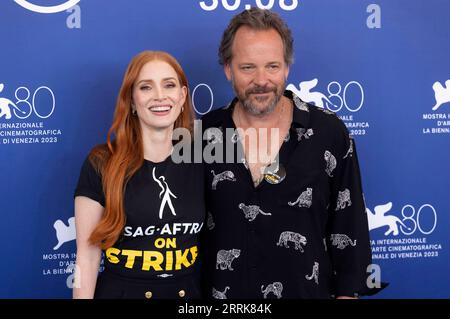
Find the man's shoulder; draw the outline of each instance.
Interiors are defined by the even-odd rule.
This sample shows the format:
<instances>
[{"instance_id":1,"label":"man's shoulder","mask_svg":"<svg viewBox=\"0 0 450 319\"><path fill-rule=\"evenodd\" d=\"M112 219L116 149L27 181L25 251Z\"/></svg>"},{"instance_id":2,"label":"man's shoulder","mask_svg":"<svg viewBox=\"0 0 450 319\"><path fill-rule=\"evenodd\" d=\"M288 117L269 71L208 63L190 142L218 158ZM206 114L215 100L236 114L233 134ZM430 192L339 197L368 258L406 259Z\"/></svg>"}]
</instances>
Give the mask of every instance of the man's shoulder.
<instances>
[{"instance_id":1,"label":"man's shoulder","mask_svg":"<svg viewBox=\"0 0 450 319\"><path fill-rule=\"evenodd\" d=\"M308 105L310 116L310 125L316 130L320 131L322 136L332 145L332 149L338 154L342 153L347 151L350 145L350 138L349 132L344 122L340 119L336 113L323 108L312 105Z\"/></svg>"},{"instance_id":2,"label":"man's shoulder","mask_svg":"<svg viewBox=\"0 0 450 319\"><path fill-rule=\"evenodd\" d=\"M315 126L326 127L328 131L333 134L340 133L348 134L347 128L342 120L338 116L336 113L325 108L316 106L308 103L308 107L310 114L310 119L314 127Z\"/></svg>"},{"instance_id":3,"label":"man's shoulder","mask_svg":"<svg viewBox=\"0 0 450 319\"><path fill-rule=\"evenodd\" d=\"M204 130L211 127L217 127L221 126L223 122L227 112L228 112L227 107L222 107L209 112L201 117L202 125L203 130Z\"/></svg>"}]
</instances>

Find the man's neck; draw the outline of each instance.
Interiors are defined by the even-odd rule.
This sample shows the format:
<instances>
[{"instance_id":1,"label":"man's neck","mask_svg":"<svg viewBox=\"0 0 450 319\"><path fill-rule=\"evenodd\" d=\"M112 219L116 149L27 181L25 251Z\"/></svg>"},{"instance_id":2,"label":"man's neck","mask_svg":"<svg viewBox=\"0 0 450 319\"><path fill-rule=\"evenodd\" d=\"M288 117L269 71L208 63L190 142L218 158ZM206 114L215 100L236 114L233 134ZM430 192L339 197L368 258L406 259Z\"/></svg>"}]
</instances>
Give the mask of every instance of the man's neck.
<instances>
[{"instance_id":1,"label":"man's neck","mask_svg":"<svg viewBox=\"0 0 450 319\"><path fill-rule=\"evenodd\" d=\"M264 169L275 160L278 153L291 124L293 108L289 99L283 97L280 102L272 113L262 116L258 116L252 115L247 112L243 112L242 106L238 103L233 113L233 119L237 127L244 130L243 134L242 144L245 157L250 169L253 181L255 186L259 184L262 178ZM252 134L247 130L256 128L256 134Z\"/></svg>"},{"instance_id":2,"label":"man's neck","mask_svg":"<svg viewBox=\"0 0 450 319\"><path fill-rule=\"evenodd\" d=\"M256 115L246 111L240 102L236 103L235 110L233 113L233 119L237 127L241 127L243 129L253 128L257 129L262 128L281 128L286 121L286 116L292 116L290 110L291 103L286 97L282 97L276 106L273 112L266 114L260 115Z\"/></svg>"}]
</instances>

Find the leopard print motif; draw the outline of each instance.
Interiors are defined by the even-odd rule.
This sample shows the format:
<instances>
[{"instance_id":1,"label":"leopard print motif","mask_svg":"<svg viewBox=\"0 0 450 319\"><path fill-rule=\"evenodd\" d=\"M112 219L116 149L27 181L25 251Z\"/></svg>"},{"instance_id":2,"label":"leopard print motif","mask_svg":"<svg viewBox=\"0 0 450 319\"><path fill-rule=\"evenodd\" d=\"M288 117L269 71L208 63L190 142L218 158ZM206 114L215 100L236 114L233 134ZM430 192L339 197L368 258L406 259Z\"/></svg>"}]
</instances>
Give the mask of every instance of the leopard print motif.
<instances>
[{"instance_id":1,"label":"leopard print motif","mask_svg":"<svg viewBox=\"0 0 450 319\"><path fill-rule=\"evenodd\" d=\"M223 133L221 129L216 127L212 127L207 129L204 134L205 136L205 138L208 144L213 144L222 143L223 141Z\"/></svg>"},{"instance_id":2,"label":"leopard print motif","mask_svg":"<svg viewBox=\"0 0 450 319\"><path fill-rule=\"evenodd\" d=\"M313 268L312 270L312 274L310 275L305 275L305 278L308 280L310 280L314 279L314 280L317 285L319 284L318 280L319 274L319 264L318 262L314 262Z\"/></svg>"},{"instance_id":3,"label":"leopard print motif","mask_svg":"<svg viewBox=\"0 0 450 319\"><path fill-rule=\"evenodd\" d=\"M230 289L231 288L227 286L223 292L216 290L213 286L212 291L212 297L216 299L227 299L226 293L228 289Z\"/></svg>"},{"instance_id":4,"label":"leopard print motif","mask_svg":"<svg viewBox=\"0 0 450 319\"><path fill-rule=\"evenodd\" d=\"M267 286L264 290L264 285L261 286L261 291L264 295L264 299L267 299L267 295L270 293L273 293L277 298L278 299L282 298L282 296L283 286L281 282L274 282L274 283L267 285Z\"/></svg>"},{"instance_id":5,"label":"leopard print motif","mask_svg":"<svg viewBox=\"0 0 450 319\"><path fill-rule=\"evenodd\" d=\"M296 128L297 136L297 140L300 141L303 139L310 139L310 137L314 135L313 129L310 128L307 130L303 128Z\"/></svg>"},{"instance_id":6,"label":"leopard print motif","mask_svg":"<svg viewBox=\"0 0 450 319\"><path fill-rule=\"evenodd\" d=\"M216 269L220 268L221 270L225 270L227 269L231 271L235 270L231 267L231 263L235 260L233 259L239 258L241 250L237 249L232 249L230 250L220 250L217 254Z\"/></svg>"},{"instance_id":7,"label":"leopard print motif","mask_svg":"<svg viewBox=\"0 0 450 319\"><path fill-rule=\"evenodd\" d=\"M304 190L300 195L295 202L288 202L289 207L290 206L295 206L297 203L299 207L310 208L312 204L312 193L313 189L311 188L307 188L305 192Z\"/></svg>"},{"instance_id":8,"label":"leopard print motif","mask_svg":"<svg viewBox=\"0 0 450 319\"><path fill-rule=\"evenodd\" d=\"M353 146L353 139L348 140L350 141L349 149L348 150L346 154L343 158L344 159L348 157L352 157L354 151Z\"/></svg>"},{"instance_id":9,"label":"leopard print motif","mask_svg":"<svg viewBox=\"0 0 450 319\"><path fill-rule=\"evenodd\" d=\"M282 246L282 245L286 248L290 248L288 245L288 241L294 242L295 246L295 250L300 250L301 253L305 252L302 246L302 245L306 246L307 242L307 238L302 235L301 234L289 231L285 231L280 234L279 240L277 244L277 246Z\"/></svg>"},{"instance_id":10,"label":"leopard print motif","mask_svg":"<svg viewBox=\"0 0 450 319\"><path fill-rule=\"evenodd\" d=\"M239 207L244 213L245 214L245 218L249 220L249 221L253 221L257 216L257 215L261 213L263 215L271 215L271 213L266 213L261 210L259 206L255 205L251 205L247 206L245 204L241 203L240 202Z\"/></svg>"},{"instance_id":11,"label":"leopard print motif","mask_svg":"<svg viewBox=\"0 0 450 319\"><path fill-rule=\"evenodd\" d=\"M335 211L341 210L347 207L350 207L352 204L350 196L350 192L349 189L345 189L344 191L339 191L338 193L338 197Z\"/></svg>"},{"instance_id":12,"label":"leopard print motif","mask_svg":"<svg viewBox=\"0 0 450 319\"><path fill-rule=\"evenodd\" d=\"M353 242L347 235L343 234L331 234L330 238L333 246L337 246L338 249L345 249L348 245L355 246L356 246L356 238Z\"/></svg>"},{"instance_id":13,"label":"leopard print motif","mask_svg":"<svg viewBox=\"0 0 450 319\"><path fill-rule=\"evenodd\" d=\"M228 180L229 181L236 181L236 179L232 171L225 171L216 175L213 169L211 172L213 176L212 186L212 190L216 190L217 186L217 185L219 182Z\"/></svg>"},{"instance_id":14,"label":"leopard print motif","mask_svg":"<svg viewBox=\"0 0 450 319\"><path fill-rule=\"evenodd\" d=\"M298 109L307 112L309 112L309 108L307 104L308 103L306 103L300 99L297 95L293 94L293 100L295 104Z\"/></svg>"},{"instance_id":15,"label":"leopard print motif","mask_svg":"<svg viewBox=\"0 0 450 319\"><path fill-rule=\"evenodd\" d=\"M325 170L327 174L329 177L333 177L332 173L335 168L336 168L337 164L337 163L336 159L332 153L327 150L324 154L324 159L326 163L326 167Z\"/></svg>"}]
</instances>

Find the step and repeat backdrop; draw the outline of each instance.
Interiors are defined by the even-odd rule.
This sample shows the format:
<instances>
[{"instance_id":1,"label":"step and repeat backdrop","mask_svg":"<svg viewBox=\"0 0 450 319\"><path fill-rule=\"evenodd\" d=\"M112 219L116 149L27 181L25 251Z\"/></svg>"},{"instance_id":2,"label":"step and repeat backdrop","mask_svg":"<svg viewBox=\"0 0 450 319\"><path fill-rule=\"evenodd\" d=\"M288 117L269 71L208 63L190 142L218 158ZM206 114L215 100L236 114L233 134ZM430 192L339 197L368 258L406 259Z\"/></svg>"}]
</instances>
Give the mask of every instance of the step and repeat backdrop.
<instances>
[{"instance_id":1,"label":"step and repeat backdrop","mask_svg":"<svg viewBox=\"0 0 450 319\"><path fill-rule=\"evenodd\" d=\"M187 73L194 106L198 116L227 104L234 95L218 63L217 50L222 33L232 16L253 6L274 10L286 20L295 38L295 61L288 78L288 87L304 100L336 112L355 138L359 153L371 239L374 264L367 277L391 283L377 298L450 298L450 242L450 202L449 198L450 160L450 0L152 0L109 1L103 0L1 0L0 5L0 239L2 246L0 266L0 298L70 298L76 249L73 194L82 162L92 147L105 141L124 71L131 57L143 50L166 50L177 58Z\"/></svg>"}]
</instances>

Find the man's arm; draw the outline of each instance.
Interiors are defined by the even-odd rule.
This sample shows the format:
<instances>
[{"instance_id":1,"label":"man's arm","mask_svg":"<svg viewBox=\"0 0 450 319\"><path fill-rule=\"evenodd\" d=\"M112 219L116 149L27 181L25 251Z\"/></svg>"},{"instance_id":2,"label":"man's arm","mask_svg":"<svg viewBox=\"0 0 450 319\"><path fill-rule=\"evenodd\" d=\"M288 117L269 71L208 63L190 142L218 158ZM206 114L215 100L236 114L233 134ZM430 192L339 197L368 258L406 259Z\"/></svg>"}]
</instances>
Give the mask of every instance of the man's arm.
<instances>
[{"instance_id":1,"label":"man's arm","mask_svg":"<svg viewBox=\"0 0 450 319\"><path fill-rule=\"evenodd\" d=\"M331 195L328 215L329 219L327 229L327 240L334 274L334 295L341 299L350 297L354 298L366 292L368 288L366 283L367 277L367 268L372 262L368 224L363 195L359 165L354 141L349 137L347 129L343 127L340 135L337 135L336 147L334 151L337 163L336 168L331 179Z\"/></svg>"}]
</instances>

